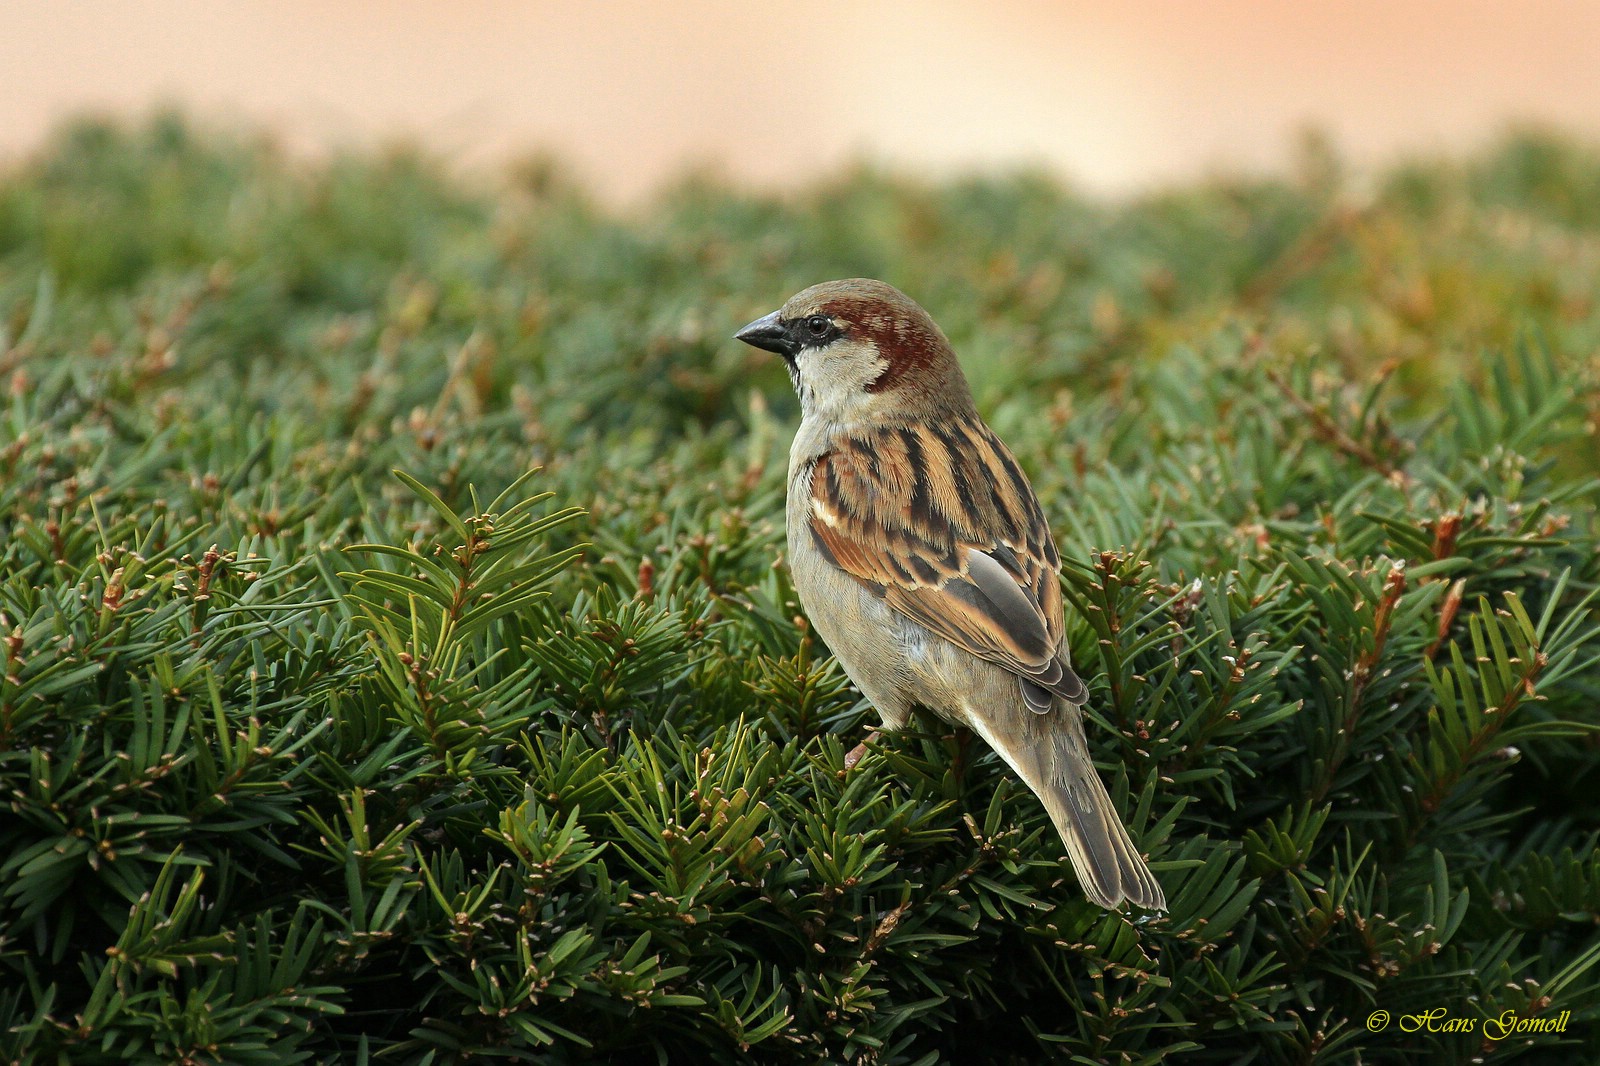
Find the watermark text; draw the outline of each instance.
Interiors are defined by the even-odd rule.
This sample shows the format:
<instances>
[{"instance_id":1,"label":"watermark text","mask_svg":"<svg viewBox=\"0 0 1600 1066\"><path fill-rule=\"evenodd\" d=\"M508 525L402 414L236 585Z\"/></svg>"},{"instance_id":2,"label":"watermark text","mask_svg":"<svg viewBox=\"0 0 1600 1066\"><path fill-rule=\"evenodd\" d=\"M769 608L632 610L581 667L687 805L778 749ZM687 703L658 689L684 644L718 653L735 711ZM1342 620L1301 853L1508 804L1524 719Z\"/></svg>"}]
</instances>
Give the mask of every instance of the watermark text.
<instances>
[{"instance_id":1,"label":"watermark text","mask_svg":"<svg viewBox=\"0 0 1600 1066\"><path fill-rule=\"evenodd\" d=\"M1375 1010L1365 1019L1368 1030L1375 1033L1388 1029L1392 1021L1404 1033L1480 1033L1489 1040L1497 1041L1519 1035L1554 1033L1566 1033L1570 1020L1571 1010L1562 1010L1558 1014L1526 1018L1513 1009L1508 1009L1497 1016L1490 1017L1452 1016L1446 1007L1437 1007L1418 1013L1400 1015L1393 1019L1387 1010Z\"/></svg>"}]
</instances>

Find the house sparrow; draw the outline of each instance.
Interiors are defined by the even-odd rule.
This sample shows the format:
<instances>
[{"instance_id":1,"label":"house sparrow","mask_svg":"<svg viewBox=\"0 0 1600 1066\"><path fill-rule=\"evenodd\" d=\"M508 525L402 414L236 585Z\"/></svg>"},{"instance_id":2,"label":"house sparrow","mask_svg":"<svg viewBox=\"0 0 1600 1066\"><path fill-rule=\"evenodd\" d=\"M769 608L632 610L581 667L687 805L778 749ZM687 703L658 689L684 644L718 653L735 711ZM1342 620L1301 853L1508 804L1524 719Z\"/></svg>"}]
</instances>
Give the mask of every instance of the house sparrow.
<instances>
[{"instance_id":1,"label":"house sparrow","mask_svg":"<svg viewBox=\"0 0 1600 1066\"><path fill-rule=\"evenodd\" d=\"M737 332L736 339L784 357L804 412L789 457L786 536L793 582L813 625L890 730L903 727L916 705L982 736L1041 799L1062 837L1087 897L1110 910L1126 899L1151 910L1165 910L1164 894L1122 825L1090 758L1082 726L1087 687L1069 666L1056 547L1036 496L1013 457L975 411L972 394L946 337L925 311L897 289L876 280L852 279L812 286Z\"/></svg>"}]
</instances>

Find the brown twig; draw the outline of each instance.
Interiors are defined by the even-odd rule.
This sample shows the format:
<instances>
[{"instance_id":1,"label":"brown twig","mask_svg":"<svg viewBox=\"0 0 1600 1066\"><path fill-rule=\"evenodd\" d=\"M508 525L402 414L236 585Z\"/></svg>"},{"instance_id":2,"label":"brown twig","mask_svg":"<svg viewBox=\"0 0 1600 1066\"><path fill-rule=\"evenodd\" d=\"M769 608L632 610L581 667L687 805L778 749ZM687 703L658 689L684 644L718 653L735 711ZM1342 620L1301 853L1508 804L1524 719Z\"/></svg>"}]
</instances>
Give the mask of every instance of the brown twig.
<instances>
[{"instance_id":1,"label":"brown twig","mask_svg":"<svg viewBox=\"0 0 1600 1066\"><path fill-rule=\"evenodd\" d=\"M1361 701L1366 687L1381 661L1391 627L1395 608L1406 587L1405 562L1399 561L1392 565L1384 584L1381 596L1374 613L1372 647L1359 655L1352 670L1346 698L1346 712L1336 739L1336 748L1326 764L1317 786L1313 791L1312 805L1320 804L1331 789L1338 771L1349 752L1353 732L1361 716Z\"/></svg>"},{"instance_id":2,"label":"brown twig","mask_svg":"<svg viewBox=\"0 0 1600 1066\"><path fill-rule=\"evenodd\" d=\"M1385 459L1368 446L1350 436L1332 417L1327 411L1300 396L1280 374L1268 368L1266 377L1309 423L1314 435L1364 466L1387 477L1407 478L1404 472Z\"/></svg>"}]
</instances>

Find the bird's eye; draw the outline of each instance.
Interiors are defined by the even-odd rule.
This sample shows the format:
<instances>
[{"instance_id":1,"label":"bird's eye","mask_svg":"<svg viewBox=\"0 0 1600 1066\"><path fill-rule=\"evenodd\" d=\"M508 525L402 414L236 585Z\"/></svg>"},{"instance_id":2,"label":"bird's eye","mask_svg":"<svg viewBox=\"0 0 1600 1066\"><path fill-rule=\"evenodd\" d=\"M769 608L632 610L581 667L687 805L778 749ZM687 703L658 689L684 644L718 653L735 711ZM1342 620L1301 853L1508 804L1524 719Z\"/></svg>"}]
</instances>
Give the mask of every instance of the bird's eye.
<instances>
[{"instance_id":1,"label":"bird's eye","mask_svg":"<svg viewBox=\"0 0 1600 1066\"><path fill-rule=\"evenodd\" d=\"M827 335L833 327L832 321L827 315L817 314L808 317L805 321L805 327L812 337L821 338Z\"/></svg>"}]
</instances>

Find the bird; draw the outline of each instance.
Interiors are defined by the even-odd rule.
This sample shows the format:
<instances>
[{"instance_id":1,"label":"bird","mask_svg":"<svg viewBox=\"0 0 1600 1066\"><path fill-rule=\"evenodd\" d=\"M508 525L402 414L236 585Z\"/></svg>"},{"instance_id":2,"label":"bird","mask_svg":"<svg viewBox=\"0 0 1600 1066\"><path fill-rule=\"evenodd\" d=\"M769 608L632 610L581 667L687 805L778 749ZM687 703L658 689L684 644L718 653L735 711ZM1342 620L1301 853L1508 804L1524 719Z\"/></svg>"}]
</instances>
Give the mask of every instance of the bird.
<instances>
[{"instance_id":1,"label":"bird","mask_svg":"<svg viewBox=\"0 0 1600 1066\"><path fill-rule=\"evenodd\" d=\"M1165 894L1127 832L1092 762L1083 725L1088 688L1071 666L1059 576L1060 558L1039 500L1013 455L981 418L951 343L929 314L901 291L882 281L858 278L815 284L736 332L736 340L783 357L803 412L789 456L786 509L787 556L793 584L812 626L891 732L904 727L918 707L981 737L1037 795L1060 834L1086 898L1110 911L1127 901L1151 911L1165 911Z\"/></svg>"}]
</instances>

